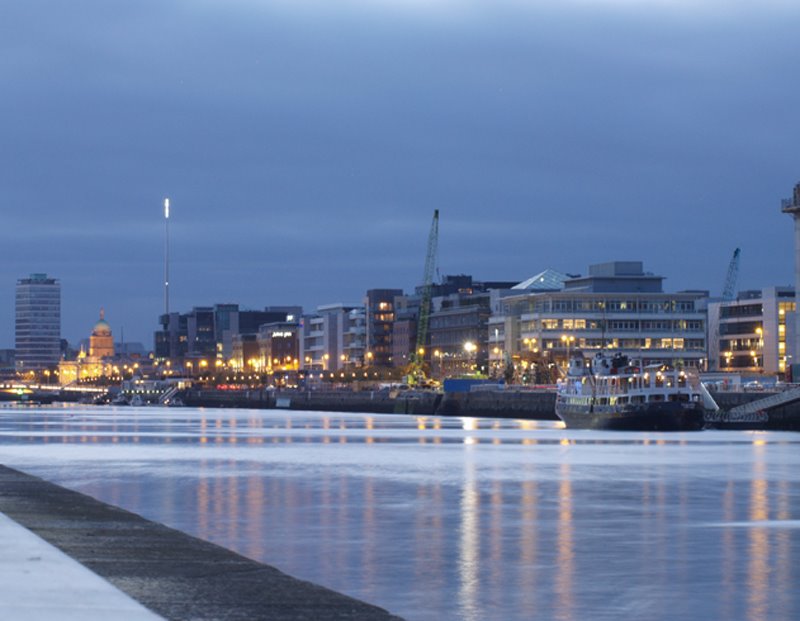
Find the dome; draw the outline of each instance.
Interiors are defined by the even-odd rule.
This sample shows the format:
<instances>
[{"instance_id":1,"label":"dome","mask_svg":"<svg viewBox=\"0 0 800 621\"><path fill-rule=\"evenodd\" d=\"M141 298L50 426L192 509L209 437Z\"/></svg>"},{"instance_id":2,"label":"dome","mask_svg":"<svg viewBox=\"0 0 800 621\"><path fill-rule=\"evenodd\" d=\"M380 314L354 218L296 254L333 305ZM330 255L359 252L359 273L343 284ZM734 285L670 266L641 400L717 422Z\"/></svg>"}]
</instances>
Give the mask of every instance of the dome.
<instances>
[{"instance_id":1,"label":"dome","mask_svg":"<svg viewBox=\"0 0 800 621\"><path fill-rule=\"evenodd\" d=\"M100 317L94 327L92 331L92 336L111 336L111 329L108 323L104 319L104 312L102 308L100 312Z\"/></svg>"}]
</instances>

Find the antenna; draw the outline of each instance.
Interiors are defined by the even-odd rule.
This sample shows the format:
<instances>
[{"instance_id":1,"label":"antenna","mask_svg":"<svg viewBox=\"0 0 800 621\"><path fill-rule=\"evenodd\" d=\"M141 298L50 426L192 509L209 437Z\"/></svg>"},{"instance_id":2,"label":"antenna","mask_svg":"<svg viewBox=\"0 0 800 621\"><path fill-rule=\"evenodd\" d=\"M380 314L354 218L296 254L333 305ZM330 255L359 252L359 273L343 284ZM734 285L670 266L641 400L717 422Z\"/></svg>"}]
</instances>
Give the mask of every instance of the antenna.
<instances>
[{"instance_id":1,"label":"antenna","mask_svg":"<svg viewBox=\"0 0 800 621\"><path fill-rule=\"evenodd\" d=\"M165 253L164 276L165 315L169 315L169 198L164 198L164 205L165 231Z\"/></svg>"}]
</instances>

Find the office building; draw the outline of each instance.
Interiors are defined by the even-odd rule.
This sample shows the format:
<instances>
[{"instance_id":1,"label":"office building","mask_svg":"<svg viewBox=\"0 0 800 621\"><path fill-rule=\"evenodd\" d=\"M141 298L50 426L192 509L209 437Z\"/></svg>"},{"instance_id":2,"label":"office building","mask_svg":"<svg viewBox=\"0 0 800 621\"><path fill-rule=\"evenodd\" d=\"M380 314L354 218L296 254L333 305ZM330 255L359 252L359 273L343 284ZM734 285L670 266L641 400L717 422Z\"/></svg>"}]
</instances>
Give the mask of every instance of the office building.
<instances>
[{"instance_id":1,"label":"office building","mask_svg":"<svg viewBox=\"0 0 800 621\"><path fill-rule=\"evenodd\" d=\"M710 302L708 308L710 341L714 350L709 352L709 359L719 362L712 369L724 372L779 374L785 373L791 363L797 336L794 332L796 307L794 288L789 287L770 287L759 290L741 291L735 300Z\"/></svg>"},{"instance_id":2,"label":"office building","mask_svg":"<svg viewBox=\"0 0 800 621\"><path fill-rule=\"evenodd\" d=\"M488 346L490 363L499 366L512 362L518 368L552 369L564 368L570 352L579 349L590 357L603 349L626 354L646 364L663 362L703 368L707 358L706 331L707 291L688 291L669 293L663 291L663 277L644 272L642 261L618 261L589 266L589 276L565 276L562 281L558 272L547 271L526 282L531 289L519 294L509 292L493 299L493 313L488 326ZM554 381L560 374L547 372L549 379ZM535 288L538 281L543 289Z\"/></svg>"},{"instance_id":3,"label":"office building","mask_svg":"<svg viewBox=\"0 0 800 621\"><path fill-rule=\"evenodd\" d=\"M36 371L52 367L58 364L61 353L61 293L59 280L40 273L17 280L15 302L15 364L18 372Z\"/></svg>"}]
</instances>

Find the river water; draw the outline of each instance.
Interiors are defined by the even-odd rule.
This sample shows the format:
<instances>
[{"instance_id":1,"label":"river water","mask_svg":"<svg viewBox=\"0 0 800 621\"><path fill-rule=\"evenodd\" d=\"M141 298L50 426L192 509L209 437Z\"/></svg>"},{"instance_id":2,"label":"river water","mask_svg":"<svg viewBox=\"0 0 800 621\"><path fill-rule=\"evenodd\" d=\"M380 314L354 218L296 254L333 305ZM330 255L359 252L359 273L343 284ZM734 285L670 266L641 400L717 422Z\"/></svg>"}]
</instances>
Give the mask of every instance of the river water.
<instances>
[{"instance_id":1,"label":"river water","mask_svg":"<svg viewBox=\"0 0 800 621\"><path fill-rule=\"evenodd\" d=\"M0 407L0 461L268 563L286 572L376 604L411 621L482 620L687 619L768 620L800 618L800 448L800 434L717 431L675 434L572 431L555 422L246 410L207 410L187 408L30 408Z\"/></svg>"}]
</instances>

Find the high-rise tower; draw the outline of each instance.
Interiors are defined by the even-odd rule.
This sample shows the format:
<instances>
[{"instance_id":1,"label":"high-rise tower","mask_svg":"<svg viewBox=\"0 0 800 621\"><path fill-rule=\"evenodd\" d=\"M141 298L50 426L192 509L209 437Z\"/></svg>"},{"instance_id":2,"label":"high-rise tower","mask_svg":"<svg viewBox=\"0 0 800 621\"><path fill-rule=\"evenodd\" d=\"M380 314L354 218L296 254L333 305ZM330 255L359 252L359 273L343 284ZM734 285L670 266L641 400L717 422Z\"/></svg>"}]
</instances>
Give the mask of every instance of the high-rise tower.
<instances>
[{"instance_id":1,"label":"high-rise tower","mask_svg":"<svg viewBox=\"0 0 800 621\"><path fill-rule=\"evenodd\" d=\"M792 216L794 220L795 270L795 301L800 295L800 182L794 188L792 198L782 200L782 211ZM791 361L792 365L796 365L800 364L800 308L797 308L795 315L794 351L791 352L792 357Z\"/></svg>"},{"instance_id":2,"label":"high-rise tower","mask_svg":"<svg viewBox=\"0 0 800 621\"><path fill-rule=\"evenodd\" d=\"M59 362L61 350L60 335L61 318L60 309L60 283L55 279L41 273L17 280L15 307L16 311L15 330L16 368L21 372L44 369Z\"/></svg>"}]
</instances>

